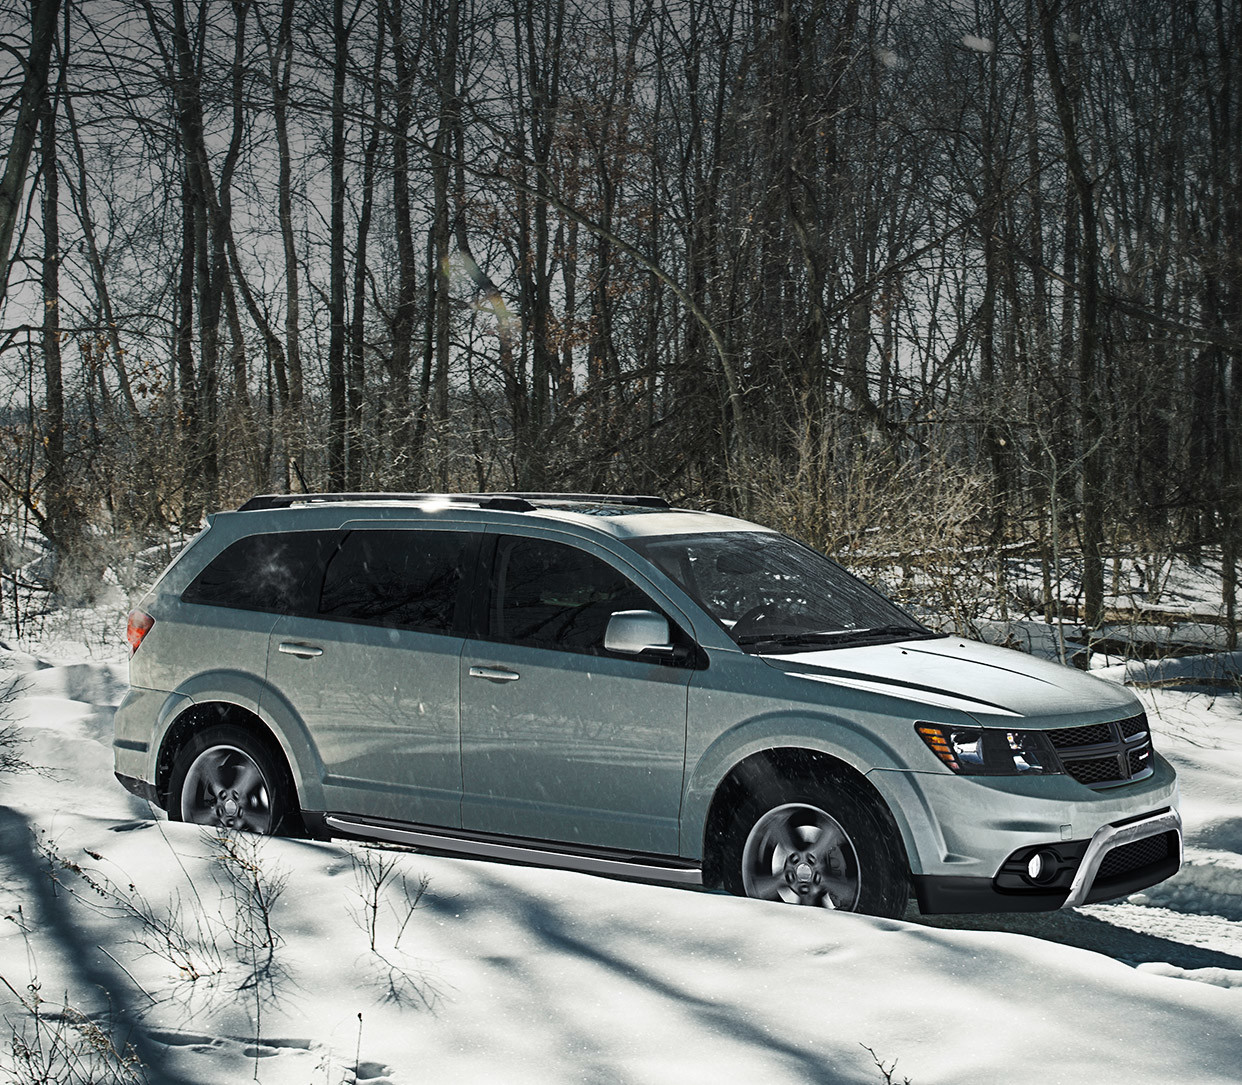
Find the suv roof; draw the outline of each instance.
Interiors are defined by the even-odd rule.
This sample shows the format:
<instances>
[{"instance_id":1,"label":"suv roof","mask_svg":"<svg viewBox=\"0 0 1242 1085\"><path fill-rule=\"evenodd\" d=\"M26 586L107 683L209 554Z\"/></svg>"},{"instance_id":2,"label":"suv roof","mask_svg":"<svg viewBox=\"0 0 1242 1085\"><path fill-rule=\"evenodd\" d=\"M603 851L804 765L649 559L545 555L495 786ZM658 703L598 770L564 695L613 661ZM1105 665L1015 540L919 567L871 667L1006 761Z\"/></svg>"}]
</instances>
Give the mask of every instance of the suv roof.
<instances>
[{"instance_id":1,"label":"suv roof","mask_svg":"<svg viewBox=\"0 0 1242 1085\"><path fill-rule=\"evenodd\" d=\"M237 513L287 512L297 517L298 511L341 509L340 523L350 518L349 511L360 508L388 510L384 518L401 518L401 511L422 515L460 511L472 520L470 513L514 514L499 521L514 524L528 518L580 524L619 537L684 534L726 531L769 531L757 525L721 514L674 508L661 496L532 492L464 493L400 493L372 492L362 493L258 494L239 507ZM492 515L477 516L482 522L497 522Z\"/></svg>"}]
</instances>

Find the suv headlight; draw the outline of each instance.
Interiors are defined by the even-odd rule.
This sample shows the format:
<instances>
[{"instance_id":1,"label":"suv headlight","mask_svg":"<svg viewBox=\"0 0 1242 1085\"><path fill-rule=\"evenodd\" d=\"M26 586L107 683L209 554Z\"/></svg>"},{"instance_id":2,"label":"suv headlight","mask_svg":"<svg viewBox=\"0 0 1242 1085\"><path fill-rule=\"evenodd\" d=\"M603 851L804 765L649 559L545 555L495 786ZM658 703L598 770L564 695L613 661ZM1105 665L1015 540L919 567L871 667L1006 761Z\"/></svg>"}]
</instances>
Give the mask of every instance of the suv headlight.
<instances>
[{"instance_id":1,"label":"suv headlight","mask_svg":"<svg viewBox=\"0 0 1242 1085\"><path fill-rule=\"evenodd\" d=\"M956 773L966 775L1016 776L1020 775L1060 773L1064 771L1047 736L1041 732L992 728L952 726L919 722L914 727L934 755Z\"/></svg>"}]
</instances>

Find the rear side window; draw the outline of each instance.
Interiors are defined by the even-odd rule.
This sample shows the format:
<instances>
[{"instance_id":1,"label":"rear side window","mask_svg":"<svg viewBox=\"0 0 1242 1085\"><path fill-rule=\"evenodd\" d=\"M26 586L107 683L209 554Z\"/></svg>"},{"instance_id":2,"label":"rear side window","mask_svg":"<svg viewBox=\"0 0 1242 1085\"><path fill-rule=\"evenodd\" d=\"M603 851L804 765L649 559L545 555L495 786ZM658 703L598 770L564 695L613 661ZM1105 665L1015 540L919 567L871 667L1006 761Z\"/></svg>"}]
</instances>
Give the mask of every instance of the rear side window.
<instances>
[{"instance_id":1,"label":"rear side window","mask_svg":"<svg viewBox=\"0 0 1242 1085\"><path fill-rule=\"evenodd\" d=\"M327 566L319 608L319 617L446 634L453 628L459 592L471 546L471 535L466 532L395 530L356 530L347 535Z\"/></svg>"},{"instance_id":2,"label":"rear side window","mask_svg":"<svg viewBox=\"0 0 1242 1085\"><path fill-rule=\"evenodd\" d=\"M188 603L288 614L305 613L309 606L308 588L315 586L316 575L334 540L334 532L283 532L249 536L229 545L203 569L182 594L182 601Z\"/></svg>"},{"instance_id":3,"label":"rear side window","mask_svg":"<svg viewBox=\"0 0 1242 1085\"><path fill-rule=\"evenodd\" d=\"M493 567L488 635L494 639L536 647L604 655L604 636L610 615L620 610L659 609L641 589L608 563L575 547L536 538L504 537L499 541Z\"/></svg>"}]
</instances>

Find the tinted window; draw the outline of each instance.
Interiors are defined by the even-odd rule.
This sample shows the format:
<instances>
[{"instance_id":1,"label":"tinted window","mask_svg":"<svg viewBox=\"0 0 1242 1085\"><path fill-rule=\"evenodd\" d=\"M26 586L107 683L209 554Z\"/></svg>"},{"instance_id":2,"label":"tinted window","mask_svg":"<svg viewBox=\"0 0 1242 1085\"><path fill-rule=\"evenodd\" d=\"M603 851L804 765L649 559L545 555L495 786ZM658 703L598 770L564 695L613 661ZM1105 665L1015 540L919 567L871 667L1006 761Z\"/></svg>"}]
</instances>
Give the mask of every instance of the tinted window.
<instances>
[{"instance_id":1,"label":"tinted window","mask_svg":"<svg viewBox=\"0 0 1242 1085\"><path fill-rule=\"evenodd\" d=\"M490 634L495 639L546 648L601 654L608 618L618 610L658 609L648 596L625 576L605 562L574 547L538 539L506 537L498 541L491 585Z\"/></svg>"},{"instance_id":2,"label":"tinted window","mask_svg":"<svg viewBox=\"0 0 1242 1085\"><path fill-rule=\"evenodd\" d=\"M312 572L318 570L335 537L333 532L287 532L249 536L230 545L208 564L183 593L182 600L189 603L282 613L304 613L308 608L306 589L313 581Z\"/></svg>"},{"instance_id":3,"label":"tinted window","mask_svg":"<svg viewBox=\"0 0 1242 1085\"><path fill-rule=\"evenodd\" d=\"M451 631L471 536L464 532L381 530L357 530L347 535L326 569L319 609L320 617L443 633Z\"/></svg>"}]
</instances>

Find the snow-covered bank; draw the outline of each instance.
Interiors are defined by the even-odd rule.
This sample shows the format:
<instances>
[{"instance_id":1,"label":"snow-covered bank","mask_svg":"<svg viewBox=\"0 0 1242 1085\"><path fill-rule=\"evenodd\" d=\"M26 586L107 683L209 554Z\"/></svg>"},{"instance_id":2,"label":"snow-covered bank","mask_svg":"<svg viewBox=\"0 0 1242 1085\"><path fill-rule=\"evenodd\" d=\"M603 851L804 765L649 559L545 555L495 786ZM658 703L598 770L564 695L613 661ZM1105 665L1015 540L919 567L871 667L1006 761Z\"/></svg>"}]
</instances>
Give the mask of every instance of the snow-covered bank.
<instances>
[{"instance_id":1,"label":"snow-covered bank","mask_svg":"<svg viewBox=\"0 0 1242 1085\"><path fill-rule=\"evenodd\" d=\"M915 1084L1234 1082L1242 1063L1242 938L1233 909L1242 904L1242 709L1237 698L1159 690L1145 692L1158 744L1182 772L1189 863L1183 873L1137 902L1040 917L891 922L547 871L336 844L263 839L252 854L186 825L168 823L118 787L111 775L110 716L125 687L123 664L41 665L32 657L0 650L0 682L19 681L16 700L2 707L30 739L22 755L53 774L0 777L0 973L20 992L35 977L52 1013L66 996L80 1011L113 1013L112 1037L132 1040L153 1082L306 1083L447 1081L564 1082L883 1081L866 1047ZM35 1028L10 993L0 988L6 1035Z\"/></svg>"},{"instance_id":2,"label":"snow-covered bank","mask_svg":"<svg viewBox=\"0 0 1242 1085\"><path fill-rule=\"evenodd\" d=\"M1242 677L1242 651L1211 653L1151 660L1131 660L1095 670L1100 676L1133 685L1237 685Z\"/></svg>"}]
</instances>

